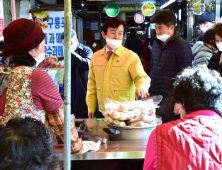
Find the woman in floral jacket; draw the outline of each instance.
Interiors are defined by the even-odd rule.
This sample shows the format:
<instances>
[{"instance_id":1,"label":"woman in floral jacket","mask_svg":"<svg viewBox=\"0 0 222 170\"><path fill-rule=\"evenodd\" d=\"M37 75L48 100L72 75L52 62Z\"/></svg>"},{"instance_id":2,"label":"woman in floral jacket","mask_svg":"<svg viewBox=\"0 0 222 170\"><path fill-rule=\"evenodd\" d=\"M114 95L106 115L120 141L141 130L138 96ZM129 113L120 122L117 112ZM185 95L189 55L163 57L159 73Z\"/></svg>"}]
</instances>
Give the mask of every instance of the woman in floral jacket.
<instances>
[{"instance_id":1,"label":"woman in floral jacket","mask_svg":"<svg viewBox=\"0 0 222 170\"><path fill-rule=\"evenodd\" d=\"M53 128L57 135L64 141L64 112L63 101L60 96L57 86L49 75L44 71L35 69L39 63L45 59L44 50L45 52L45 35L40 27L33 21L24 18L13 21L3 30L4 41L6 48L3 52L3 60L6 64L0 67L0 71L1 75L0 80L0 125L5 125L9 120L19 116L20 117L30 117L46 123ZM72 153L83 153L87 151L92 147L94 147L95 143L91 145L84 142L78 137L78 133L76 129L73 120L71 126L71 149Z\"/></svg>"}]
</instances>

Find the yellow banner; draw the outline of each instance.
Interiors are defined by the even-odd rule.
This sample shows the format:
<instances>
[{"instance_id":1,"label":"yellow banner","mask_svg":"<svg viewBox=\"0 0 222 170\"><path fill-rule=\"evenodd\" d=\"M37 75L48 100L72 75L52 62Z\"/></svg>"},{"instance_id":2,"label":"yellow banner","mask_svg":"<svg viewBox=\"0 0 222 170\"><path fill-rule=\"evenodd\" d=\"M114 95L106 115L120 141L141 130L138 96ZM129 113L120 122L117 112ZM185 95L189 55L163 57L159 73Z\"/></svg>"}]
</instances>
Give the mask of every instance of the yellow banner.
<instances>
[{"instance_id":1,"label":"yellow banner","mask_svg":"<svg viewBox=\"0 0 222 170\"><path fill-rule=\"evenodd\" d=\"M146 16L151 16L155 13L156 9L155 5L151 3L146 3L142 6L142 10L141 8L143 14Z\"/></svg>"},{"instance_id":2,"label":"yellow banner","mask_svg":"<svg viewBox=\"0 0 222 170\"><path fill-rule=\"evenodd\" d=\"M194 4L193 5L193 13L196 15L200 15L201 13L200 1Z\"/></svg>"}]
</instances>

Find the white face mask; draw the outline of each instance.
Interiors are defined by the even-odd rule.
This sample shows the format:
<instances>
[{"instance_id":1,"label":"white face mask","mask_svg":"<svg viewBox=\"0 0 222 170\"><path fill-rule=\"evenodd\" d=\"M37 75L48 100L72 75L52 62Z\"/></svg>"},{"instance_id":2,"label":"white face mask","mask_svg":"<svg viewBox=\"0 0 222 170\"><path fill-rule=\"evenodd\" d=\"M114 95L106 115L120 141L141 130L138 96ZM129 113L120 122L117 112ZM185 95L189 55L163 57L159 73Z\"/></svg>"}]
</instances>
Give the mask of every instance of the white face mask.
<instances>
[{"instance_id":1,"label":"white face mask","mask_svg":"<svg viewBox=\"0 0 222 170\"><path fill-rule=\"evenodd\" d=\"M203 33L205 33L207 29L207 27L202 27L200 28Z\"/></svg>"},{"instance_id":2,"label":"white face mask","mask_svg":"<svg viewBox=\"0 0 222 170\"><path fill-rule=\"evenodd\" d=\"M203 27L203 26L200 28L204 34L207 30L208 30L212 28L213 28L214 24L212 23L211 23L207 25L209 26L207 27Z\"/></svg>"},{"instance_id":3,"label":"white face mask","mask_svg":"<svg viewBox=\"0 0 222 170\"><path fill-rule=\"evenodd\" d=\"M71 45L71 52L75 52L77 47L77 45Z\"/></svg>"},{"instance_id":4,"label":"white face mask","mask_svg":"<svg viewBox=\"0 0 222 170\"><path fill-rule=\"evenodd\" d=\"M45 58L45 51L44 53L40 53L37 49L35 49L39 54L37 58L32 57L36 60L36 67L38 67L38 66Z\"/></svg>"},{"instance_id":5,"label":"white face mask","mask_svg":"<svg viewBox=\"0 0 222 170\"><path fill-rule=\"evenodd\" d=\"M222 52L222 42L218 42L220 43L216 43L216 45L219 51Z\"/></svg>"},{"instance_id":6,"label":"white face mask","mask_svg":"<svg viewBox=\"0 0 222 170\"><path fill-rule=\"evenodd\" d=\"M72 43L71 48L71 52L75 52L78 46L78 41L77 43L76 38L73 38L71 39Z\"/></svg>"},{"instance_id":7,"label":"white face mask","mask_svg":"<svg viewBox=\"0 0 222 170\"><path fill-rule=\"evenodd\" d=\"M167 34L165 34L158 36L157 34L157 39L158 39L163 42L164 42L171 36Z\"/></svg>"},{"instance_id":8,"label":"white face mask","mask_svg":"<svg viewBox=\"0 0 222 170\"><path fill-rule=\"evenodd\" d=\"M109 46L113 49L115 50L116 49L122 44L122 40L119 40L106 38L106 41Z\"/></svg>"}]
</instances>

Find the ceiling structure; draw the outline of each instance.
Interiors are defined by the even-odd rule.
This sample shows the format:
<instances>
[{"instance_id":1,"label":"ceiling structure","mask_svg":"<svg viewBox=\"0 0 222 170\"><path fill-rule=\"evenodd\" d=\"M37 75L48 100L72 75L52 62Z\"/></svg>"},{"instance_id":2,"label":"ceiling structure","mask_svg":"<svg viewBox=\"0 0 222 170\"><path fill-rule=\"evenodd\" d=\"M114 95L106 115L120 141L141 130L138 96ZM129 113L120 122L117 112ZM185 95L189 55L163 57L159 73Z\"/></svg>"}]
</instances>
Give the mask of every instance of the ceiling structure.
<instances>
[{"instance_id":1,"label":"ceiling structure","mask_svg":"<svg viewBox=\"0 0 222 170\"><path fill-rule=\"evenodd\" d=\"M160 6L160 0L151 0L147 1L141 0L117 0L113 1L101 0L83 0L72 0L72 5L74 8L75 9L83 8L88 9L86 10L90 12L94 11L98 11L102 9L108 5L110 3L117 3L120 8L123 7L140 7L146 2L151 2L155 4L156 6ZM57 4L64 4L64 0L57 0ZM82 7L82 2L85 5L83 6Z\"/></svg>"},{"instance_id":2,"label":"ceiling structure","mask_svg":"<svg viewBox=\"0 0 222 170\"><path fill-rule=\"evenodd\" d=\"M115 3L120 7L121 11L127 12L126 13L126 18L127 26L130 27L134 27L141 28L146 27L148 26L150 21L149 20L150 17L145 17L145 19L144 23L140 24L138 24L134 21L134 17L135 13L140 12L141 10L142 5L146 2L151 2L155 5L157 10L160 10L161 2L165 2L167 0L147 0L149 1L143 0L117 0L113 1L107 0L72 0L72 5L74 10L77 15L82 16L86 16L90 14L91 13L101 13L105 14L103 16L104 18L108 18L108 17L105 13L105 7L110 3ZM169 6L170 8L178 11L179 9L183 7L185 9L187 1L188 0L175 0L177 1ZM64 4L64 0L57 0L57 4ZM181 2L176 2L178 1L180 1Z\"/></svg>"}]
</instances>

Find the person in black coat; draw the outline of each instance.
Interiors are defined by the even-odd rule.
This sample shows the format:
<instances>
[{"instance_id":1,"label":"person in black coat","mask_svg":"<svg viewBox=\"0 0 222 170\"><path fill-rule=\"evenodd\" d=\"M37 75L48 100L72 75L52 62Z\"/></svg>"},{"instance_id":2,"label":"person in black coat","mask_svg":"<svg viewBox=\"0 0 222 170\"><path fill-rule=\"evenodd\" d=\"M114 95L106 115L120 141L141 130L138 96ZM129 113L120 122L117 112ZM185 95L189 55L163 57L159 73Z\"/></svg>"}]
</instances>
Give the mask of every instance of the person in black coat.
<instances>
[{"instance_id":1,"label":"person in black coat","mask_svg":"<svg viewBox=\"0 0 222 170\"><path fill-rule=\"evenodd\" d=\"M218 51L217 53L213 55L209 62L208 67L210 69L219 71L221 76L222 76L222 24L220 23L219 23L215 26L214 31L214 41L216 44Z\"/></svg>"},{"instance_id":2,"label":"person in black coat","mask_svg":"<svg viewBox=\"0 0 222 170\"><path fill-rule=\"evenodd\" d=\"M173 93L174 87L173 85L176 75L185 68L192 65L192 54L191 49L188 43L179 37L178 33L174 31L176 21L176 17L171 11L167 10L162 10L157 13L154 17L155 26L157 38L156 38L152 47L151 54L151 72L150 70L151 85L150 89L151 95L162 95L163 99L160 104L160 108L156 110L157 116L162 116L163 123L164 123L181 118L177 115L174 115L173 111L175 102L174 101Z\"/></svg>"},{"instance_id":3,"label":"person in black coat","mask_svg":"<svg viewBox=\"0 0 222 170\"><path fill-rule=\"evenodd\" d=\"M142 42L140 38L136 36L136 29L133 29L133 27L130 31L130 37L126 39L125 46L127 49L131 50L136 53L139 57L142 57L144 52L143 46Z\"/></svg>"},{"instance_id":4,"label":"person in black coat","mask_svg":"<svg viewBox=\"0 0 222 170\"><path fill-rule=\"evenodd\" d=\"M85 97L86 99L87 88L88 76L91 57L93 53L93 52L90 47L84 45L78 42L77 35L76 37L76 32L73 30L71 30L71 113L74 114L75 118L88 118L88 108L86 104ZM64 33L61 34L61 39L64 46Z\"/></svg>"}]
</instances>

